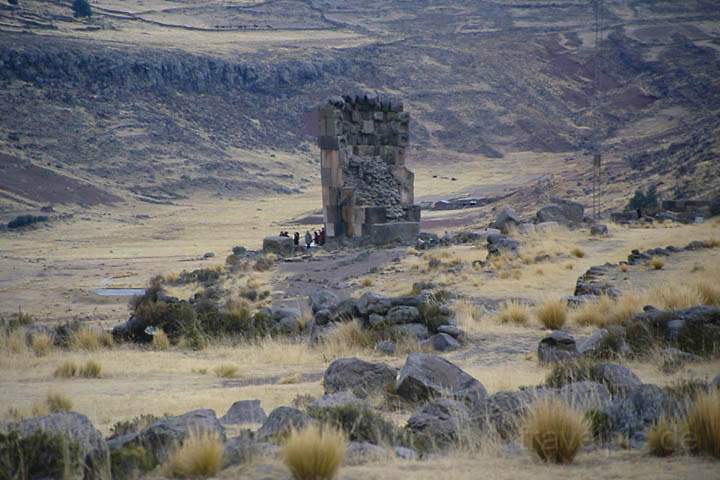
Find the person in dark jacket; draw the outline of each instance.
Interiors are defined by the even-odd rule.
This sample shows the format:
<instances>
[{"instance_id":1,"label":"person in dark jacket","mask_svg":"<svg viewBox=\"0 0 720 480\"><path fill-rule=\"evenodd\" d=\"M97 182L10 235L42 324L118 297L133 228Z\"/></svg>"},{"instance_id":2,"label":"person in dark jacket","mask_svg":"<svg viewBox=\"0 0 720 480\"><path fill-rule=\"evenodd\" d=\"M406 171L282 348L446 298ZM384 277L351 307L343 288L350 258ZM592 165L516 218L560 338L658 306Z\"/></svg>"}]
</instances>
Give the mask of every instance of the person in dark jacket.
<instances>
[{"instance_id":1,"label":"person in dark jacket","mask_svg":"<svg viewBox=\"0 0 720 480\"><path fill-rule=\"evenodd\" d=\"M299 246L300 239L300 235L299 232L296 231L294 234L293 241L294 239L294 244L295 246Z\"/></svg>"},{"instance_id":2,"label":"person in dark jacket","mask_svg":"<svg viewBox=\"0 0 720 480\"><path fill-rule=\"evenodd\" d=\"M305 237L304 237L307 248L310 248L311 244L312 244L313 238L310 232L308 231L306 231Z\"/></svg>"}]
</instances>

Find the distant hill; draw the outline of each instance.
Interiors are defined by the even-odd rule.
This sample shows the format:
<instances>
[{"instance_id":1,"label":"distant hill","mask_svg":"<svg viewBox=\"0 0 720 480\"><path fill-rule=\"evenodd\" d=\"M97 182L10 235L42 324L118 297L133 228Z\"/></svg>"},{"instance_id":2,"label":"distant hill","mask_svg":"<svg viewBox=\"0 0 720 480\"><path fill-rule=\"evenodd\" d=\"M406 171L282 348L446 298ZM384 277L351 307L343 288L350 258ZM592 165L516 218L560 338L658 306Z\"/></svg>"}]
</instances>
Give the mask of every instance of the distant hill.
<instances>
[{"instance_id":1,"label":"distant hill","mask_svg":"<svg viewBox=\"0 0 720 480\"><path fill-rule=\"evenodd\" d=\"M605 34L601 47L599 84L593 84L592 11L588 1L462 1L444 2L388 0L344 1L171 1L97 0L90 20L73 19L69 2L20 0L18 6L0 6L0 152L52 169L62 169L74 178L89 182L110 194L164 202L203 191L249 196L264 192L294 192L318 178L315 144L303 125L304 114L328 95L372 91L402 97L413 116L413 149L410 156L416 162L441 162L456 152L501 159L512 151L548 152L578 157L586 152L593 134L591 100L597 86L601 96L597 131L611 165L610 181L627 184L627 190L652 181L674 195L709 196L720 189L720 114L720 11L714 1L661 2L636 0L604 2Z\"/></svg>"}]
</instances>

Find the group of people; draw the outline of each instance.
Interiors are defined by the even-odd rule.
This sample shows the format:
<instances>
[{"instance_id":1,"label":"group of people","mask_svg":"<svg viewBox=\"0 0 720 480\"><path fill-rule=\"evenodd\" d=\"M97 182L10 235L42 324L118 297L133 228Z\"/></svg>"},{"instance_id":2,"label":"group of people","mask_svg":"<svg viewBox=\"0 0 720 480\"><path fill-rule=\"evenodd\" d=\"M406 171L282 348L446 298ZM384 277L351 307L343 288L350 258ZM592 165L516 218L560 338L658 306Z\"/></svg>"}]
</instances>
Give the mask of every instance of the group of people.
<instances>
[{"instance_id":1,"label":"group of people","mask_svg":"<svg viewBox=\"0 0 720 480\"><path fill-rule=\"evenodd\" d=\"M304 238L305 243L307 248L311 248L311 245L320 246L325 244L326 236L326 231L324 227L320 231L316 231L312 233L310 231L306 231ZM296 247L300 245L300 232L295 232L292 238ZM286 237L290 237L289 231L281 231L280 236Z\"/></svg>"}]
</instances>

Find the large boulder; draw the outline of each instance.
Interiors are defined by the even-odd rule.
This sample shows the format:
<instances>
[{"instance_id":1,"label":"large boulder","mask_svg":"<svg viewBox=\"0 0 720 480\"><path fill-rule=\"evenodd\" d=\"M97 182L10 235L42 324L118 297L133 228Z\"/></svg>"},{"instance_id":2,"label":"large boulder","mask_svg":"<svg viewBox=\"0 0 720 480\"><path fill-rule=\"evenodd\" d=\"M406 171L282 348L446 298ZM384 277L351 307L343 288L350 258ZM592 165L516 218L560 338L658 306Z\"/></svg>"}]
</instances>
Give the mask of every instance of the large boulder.
<instances>
[{"instance_id":1,"label":"large boulder","mask_svg":"<svg viewBox=\"0 0 720 480\"><path fill-rule=\"evenodd\" d=\"M528 389L517 391L500 391L473 406L471 412L474 424L478 426L482 431L498 433L503 438L512 438L518 430L521 420L528 411L530 406L533 402L550 394L552 390L540 389Z\"/></svg>"},{"instance_id":2,"label":"large boulder","mask_svg":"<svg viewBox=\"0 0 720 480\"><path fill-rule=\"evenodd\" d=\"M422 323L411 323L407 324L392 325L389 330L389 331L393 338L401 339L404 338L411 338L417 340L424 340L430 336L430 332L427 326Z\"/></svg>"},{"instance_id":3,"label":"large boulder","mask_svg":"<svg viewBox=\"0 0 720 480\"><path fill-rule=\"evenodd\" d=\"M103 437L86 416L73 412L55 413L45 416L29 418L15 423L0 423L0 433L16 432L19 438L30 438L42 432L48 435L42 445L33 445L44 450L36 453L36 462L24 465L32 474L27 478L62 478L92 480L105 480L110 478L110 455L108 447ZM14 454L11 446L0 444L0 449L4 450L10 455L8 468L19 467L14 461L21 461ZM18 472L5 471L6 476L1 478L13 478ZM9 441L6 437L3 442Z\"/></svg>"},{"instance_id":4,"label":"large boulder","mask_svg":"<svg viewBox=\"0 0 720 480\"><path fill-rule=\"evenodd\" d=\"M385 317L386 321L392 324L400 324L415 323L420 321L421 317L419 309L415 306L400 305L391 308Z\"/></svg>"},{"instance_id":5,"label":"large boulder","mask_svg":"<svg viewBox=\"0 0 720 480\"><path fill-rule=\"evenodd\" d=\"M552 363L562 361L571 360L579 357L579 353L577 347L575 339L568 333L560 330L556 330L546 337L542 339L539 343L537 352L539 361L542 364Z\"/></svg>"},{"instance_id":6,"label":"large boulder","mask_svg":"<svg viewBox=\"0 0 720 480\"><path fill-rule=\"evenodd\" d=\"M388 312L392 305L392 301L389 297L371 292L367 292L359 298L355 304L357 310L360 315L367 318L370 314L376 313L374 314L384 315Z\"/></svg>"},{"instance_id":7,"label":"large boulder","mask_svg":"<svg viewBox=\"0 0 720 480\"><path fill-rule=\"evenodd\" d=\"M452 445L457 444L463 440L467 441L471 438L470 432L471 424L469 411L463 403L449 399L443 398L434 400L426 404L417 411L408 419L407 428L412 434L412 438L415 448L425 452L435 449L444 449Z\"/></svg>"},{"instance_id":8,"label":"large boulder","mask_svg":"<svg viewBox=\"0 0 720 480\"><path fill-rule=\"evenodd\" d=\"M444 358L424 353L413 353L408 356L398 376L396 384L396 392L404 399L415 402L427 400L437 397L446 396L473 403L483 400L487 395L485 388L480 382Z\"/></svg>"},{"instance_id":9,"label":"large boulder","mask_svg":"<svg viewBox=\"0 0 720 480\"><path fill-rule=\"evenodd\" d=\"M300 410L290 407L281 406L272 411L264 423L256 433L256 439L259 441L267 441L279 439L285 435L292 429L300 429L311 423L311 418Z\"/></svg>"},{"instance_id":10,"label":"large boulder","mask_svg":"<svg viewBox=\"0 0 720 480\"><path fill-rule=\"evenodd\" d=\"M267 416L260 404L260 400L241 400L233 403L221 420L222 424L236 424L257 423L261 423L265 421Z\"/></svg>"},{"instance_id":11,"label":"large boulder","mask_svg":"<svg viewBox=\"0 0 720 480\"><path fill-rule=\"evenodd\" d=\"M217 418L214 411L209 409L198 409L179 416L165 417L155 422L139 433L132 433L115 438L109 442L111 450L136 445L144 448L153 459L155 463L161 463L165 461L173 449L182 444L191 432L204 432L216 435L222 442L226 440L225 429Z\"/></svg>"},{"instance_id":12,"label":"large boulder","mask_svg":"<svg viewBox=\"0 0 720 480\"><path fill-rule=\"evenodd\" d=\"M263 238L263 253L271 253L283 257L292 256L294 252L295 248L294 242L292 238L283 236L271 236Z\"/></svg>"},{"instance_id":13,"label":"large boulder","mask_svg":"<svg viewBox=\"0 0 720 480\"><path fill-rule=\"evenodd\" d=\"M275 328L281 333L287 335L293 335L299 333L302 329L302 313L299 309L293 308L278 308L272 310L272 317L275 324Z\"/></svg>"},{"instance_id":14,"label":"large boulder","mask_svg":"<svg viewBox=\"0 0 720 480\"><path fill-rule=\"evenodd\" d=\"M445 333L439 333L432 336L428 339L422 342L422 346L427 346L431 348L435 351L443 352L448 351L456 350L460 348L461 344L457 340L451 336Z\"/></svg>"},{"instance_id":15,"label":"large boulder","mask_svg":"<svg viewBox=\"0 0 720 480\"><path fill-rule=\"evenodd\" d=\"M613 394L622 394L642 384L642 382L636 374L626 367L617 364L609 363L600 363L593 366L591 375L594 381L604 384Z\"/></svg>"},{"instance_id":16,"label":"large boulder","mask_svg":"<svg viewBox=\"0 0 720 480\"><path fill-rule=\"evenodd\" d=\"M316 313L322 310L332 311L337 307L340 302L336 294L329 290L321 289L314 292L309 296L309 300L313 313Z\"/></svg>"},{"instance_id":17,"label":"large boulder","mask_svg":"<svg viewBox=\"0 0 720 480\"><path fill-rule=\"evenodd\" d=\"M254 457L261 453L263 449L263 444L258 444L253 437L253 432L249 430L242 430L239 435L227 441L224 446L223 463L223 467L226 468L231 466L245 463L249 461Z\"/></svg>"},{"instance_id":18,"label":"large boulder","mask_svg":"<svg viewBox=\"0 0 720 480\"><path fill-rule=\"evenodd\" d=\"M610 419L611 430L622 433L634 441L641 443L644 439L644 433L648 427L655 423L663 416L670 417L677 415L680 411L679 404L668 393L658 386L649 384L644 384L632 388L626 396L617 398L607 411Z\"/></svg>"},{"instance_id":19,"label":"large boulder","mask_svg":"<svg viewBox=\"0 0 720 480\"><path fill-rule=\"evenodd\" d=\"M558 396L562 401L571 406L580 410L585 411L592 409L604 409L611 403L611 394L607 387L603 384L597 382L587 381L581 381L563 385L558 392Z\"/></svg>"},{"instance_id":20,"label":"large boulder","mask_svg":"<svg viewBox=\"0 0 720 480\"><path fill-rule=\"evenodd\" d=\"M507 255L514 256L518 254L519 243L506 235L489 235L487 238L487 246L488 256L500 256L504 254Z\"/></svg>"},{"instance_id":21,"label":"large boulder","mask_svg":"<svg viewBox=\"0 0 720 480\"><path fill-rule=\"evenodd\" d=\"M395 383L396 373L395 369L383 363L372 363L352 357L354 358L342 358L334 360L325 371L323 379L325 392L327 394L349 390L359 397L364 398L375 393L381 393L385 391L387 386Z\"/></svg>"},{"instance_id":22,"label":"large boulder","mask_svg":"<svg viewBox=\"0 0 720 480\"><path fill-rule=\"evenodd\" d=\"M506 204L496 215L495 221L491 224L491 227L499 230L505 235L522 223L521 218L517 215L512 207Z\"/></svg>"},{"instance_id":23,"label":"large boulder","mask_svg":"<svg viewBox=\"0 0 720 480\"><path fill-rule=\"evenodd\" d=\"M570 226L582 223L584 216L584 207L579 203L561 199L554 198L551 204L545 206L538 210L536 215L538 223L549 222L553 221L563 225Z\"/></svg>"}]
</instances>

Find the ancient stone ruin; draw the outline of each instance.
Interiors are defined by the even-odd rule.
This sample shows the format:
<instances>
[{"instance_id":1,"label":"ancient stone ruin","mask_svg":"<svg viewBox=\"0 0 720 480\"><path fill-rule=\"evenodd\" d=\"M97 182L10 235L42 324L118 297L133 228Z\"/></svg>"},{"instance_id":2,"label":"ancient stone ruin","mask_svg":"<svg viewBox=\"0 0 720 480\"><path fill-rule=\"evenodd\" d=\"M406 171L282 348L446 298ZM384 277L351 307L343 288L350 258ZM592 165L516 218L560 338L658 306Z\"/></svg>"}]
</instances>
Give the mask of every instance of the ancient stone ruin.
<instances>
[{"instance_id":1,"label":"ancient stone ruin","mask_svg":"<svg viewBox=\"0 0 720 480\"><path fill-rule=\"evenodd\" d=\"M405 156L409 140L409 116L401 102L384 99L374 95L332 97L320 110L319 144L321 151L321 169L324 222L328 239L341 242L352 241L361 244L414 243L419 232L420 207L414 204L414 174L405 167Z\"/></svg>"}]
</instances>

